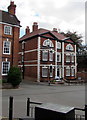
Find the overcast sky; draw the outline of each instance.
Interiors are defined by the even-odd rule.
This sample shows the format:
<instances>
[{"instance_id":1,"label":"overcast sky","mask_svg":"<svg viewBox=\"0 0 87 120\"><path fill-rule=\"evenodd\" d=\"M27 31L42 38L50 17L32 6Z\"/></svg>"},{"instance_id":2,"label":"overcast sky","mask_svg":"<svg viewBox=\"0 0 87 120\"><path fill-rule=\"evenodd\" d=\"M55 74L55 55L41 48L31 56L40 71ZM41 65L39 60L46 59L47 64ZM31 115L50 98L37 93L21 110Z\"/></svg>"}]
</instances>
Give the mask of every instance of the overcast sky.
<instances>
[{"instance_id":1,"label":"overcast sky","mask_svg":"<svg viewBox=\"0 0 87 120\"><path fill-rule=\"evenodd\" d=\"M25 34L25 30L26 26L29 26L32 32L32 26L33 22L38 22L39 28L43 28L51 30L54 28L60 29L60 31L67 32L69 29L72 33L73 32L77 31L77 33L82 35L83 36L83 40L85 40L85 1L87 0L13 0L14 2L17 6L16 10L16 14L18 18L21 22L22 27L21 30L21 36ZM7 7L9 6L10 2L10 0L0 0L0 9L3 10L7 11Z\"/></svg>"}]
</instances>

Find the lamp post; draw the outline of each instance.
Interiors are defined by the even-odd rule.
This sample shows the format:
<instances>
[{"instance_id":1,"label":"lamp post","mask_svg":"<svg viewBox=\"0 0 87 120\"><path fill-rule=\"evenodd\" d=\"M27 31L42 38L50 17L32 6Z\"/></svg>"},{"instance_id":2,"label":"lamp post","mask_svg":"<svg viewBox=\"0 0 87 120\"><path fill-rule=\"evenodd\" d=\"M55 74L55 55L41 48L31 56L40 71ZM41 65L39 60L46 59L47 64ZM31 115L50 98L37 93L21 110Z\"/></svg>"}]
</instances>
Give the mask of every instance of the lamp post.
<instances>
[{"instance_id":1,"label":"lamp post","mask_svg":"<svg viewBox=\"0 0 87 120\"><path fill-rule=\"evenodd\" d=\"M50 86L50 76L51 78L50 73L52 73L52 70L53 68L51 63L48 70L48 83ZM54 51L55 50L51 49L50 48L49 53L52 53L52 56L50 56L49 61L53 61L53 55Z\"/></svg>"},{"instance_id":2,"label":"lamp post","mask_svg":"<svg viewBox=\"0 0 87 120\"><path fill-rule=\"evenodd\" d=\"M25 43L27 43L23 41L22 44L22 63L23 67L22 65L22 70L23 80L24 78L24 73L25 69L24 64L24 59L25 47Z\"/></svg>"}]
</instances>

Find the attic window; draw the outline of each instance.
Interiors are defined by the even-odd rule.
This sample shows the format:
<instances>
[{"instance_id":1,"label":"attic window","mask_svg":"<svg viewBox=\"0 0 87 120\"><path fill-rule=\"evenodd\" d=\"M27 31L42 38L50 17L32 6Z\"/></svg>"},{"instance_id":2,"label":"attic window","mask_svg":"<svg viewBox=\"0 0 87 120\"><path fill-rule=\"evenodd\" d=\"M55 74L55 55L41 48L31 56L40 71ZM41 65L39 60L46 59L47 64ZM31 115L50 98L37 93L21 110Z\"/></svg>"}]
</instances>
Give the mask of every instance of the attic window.
<instances>
[{"instance_id":1,"label":"attic window","mask_svg":"<svg viewBox=\"0 0 87 120\"><path fill-rule=\"evenodd\" d=\"M12 27L10 26L5 25L4 28L4 34L8 35L12 35Z\"/></svg>"},{"instance_id":2,"label":"attic window","mask_svg":"<svg viewBox=\"0 0 87 120\"><path fill-rule=\"evenodd\" d=\"M73 51L74 49L72 45L70 44L69 43L66 47L66 50L70 50Z\"/></svg>"},{"instance_id":3,"label":"attic window","mask_svg":"<svg viewBox=\"0 0 87 120\"><path fill-rule=\"evenodd\" d=\"M50 40L48 39L43 42L43 46L48 47L54 47L53 42Z\"/></svg>"}]
</instances>

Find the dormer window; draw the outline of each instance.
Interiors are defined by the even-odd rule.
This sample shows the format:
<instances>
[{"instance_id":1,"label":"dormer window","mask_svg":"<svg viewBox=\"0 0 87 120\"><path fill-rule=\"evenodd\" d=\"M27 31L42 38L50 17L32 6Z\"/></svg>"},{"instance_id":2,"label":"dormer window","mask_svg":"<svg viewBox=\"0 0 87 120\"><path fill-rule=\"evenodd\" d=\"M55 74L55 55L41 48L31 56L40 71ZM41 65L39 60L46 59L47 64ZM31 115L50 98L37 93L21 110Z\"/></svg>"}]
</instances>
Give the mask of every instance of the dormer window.
<instances>
[{"instance_id":1,"label":"dormer window","mask_svg":"<svg viewBox=\"0 0 87 120\"><path fill-rule=\"evenodd\" d=\"M8 35L12 35L12 27L10 26L5 25L4 28L4 34Z\"/></svg>"},{"instance_id":2,"label":"dormer window","mask_svg":"<svg viewBox=\"0 0 87 120\"><path fill-rule=\"evenodd\" d=\"M66 51L67 50L73 51L74 49L72 45L70 44L69 43L66 47Z\"/></svg>"},{"instance_id":3,"label":"dormer window","mask_svg":"<svg viewBox=\"0 0 87 120\"><path fill-rule=\"evenodd\" d=\"M44 47L54 47L53 42L50 40L48 39L44 41L43 44Z\"/></svg>"}]
</instances>

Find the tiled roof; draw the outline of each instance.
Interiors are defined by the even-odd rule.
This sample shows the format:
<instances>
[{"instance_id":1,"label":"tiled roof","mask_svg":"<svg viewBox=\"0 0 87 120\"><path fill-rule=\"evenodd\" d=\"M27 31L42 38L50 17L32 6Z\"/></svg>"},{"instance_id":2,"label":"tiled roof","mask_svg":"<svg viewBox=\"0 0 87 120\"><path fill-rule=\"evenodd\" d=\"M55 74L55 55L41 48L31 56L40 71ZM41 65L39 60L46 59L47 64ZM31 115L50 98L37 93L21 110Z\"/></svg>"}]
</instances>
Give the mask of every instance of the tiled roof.
<instances>
[{"instance_id":1,"label":"tiled roof","mask_svg":"<svg viewBox=\"0 0 87 120\"><path fill-rule=\"evenodd\" d=\"M15 15L13 15L8 12L7 12L0 10L0 14L1 18L0 16L0 22L2 22L14 25L20 26L20 22Z\"/></svg>"},{"instance_id":2,"label":"tiled roof","mask_svg":"<svg viewBox=\"0 0 87 120\"><path fill-rule=\"evenodd\" d=\"M55 32L41 28L36 31L30 33L21 37L19 41L22 41L28 39L37 35L39 35L49 32L50 33L58 39L60 40L64 40L66 37L63 35L57 32Z\"/></svg>"}]
</instances>

